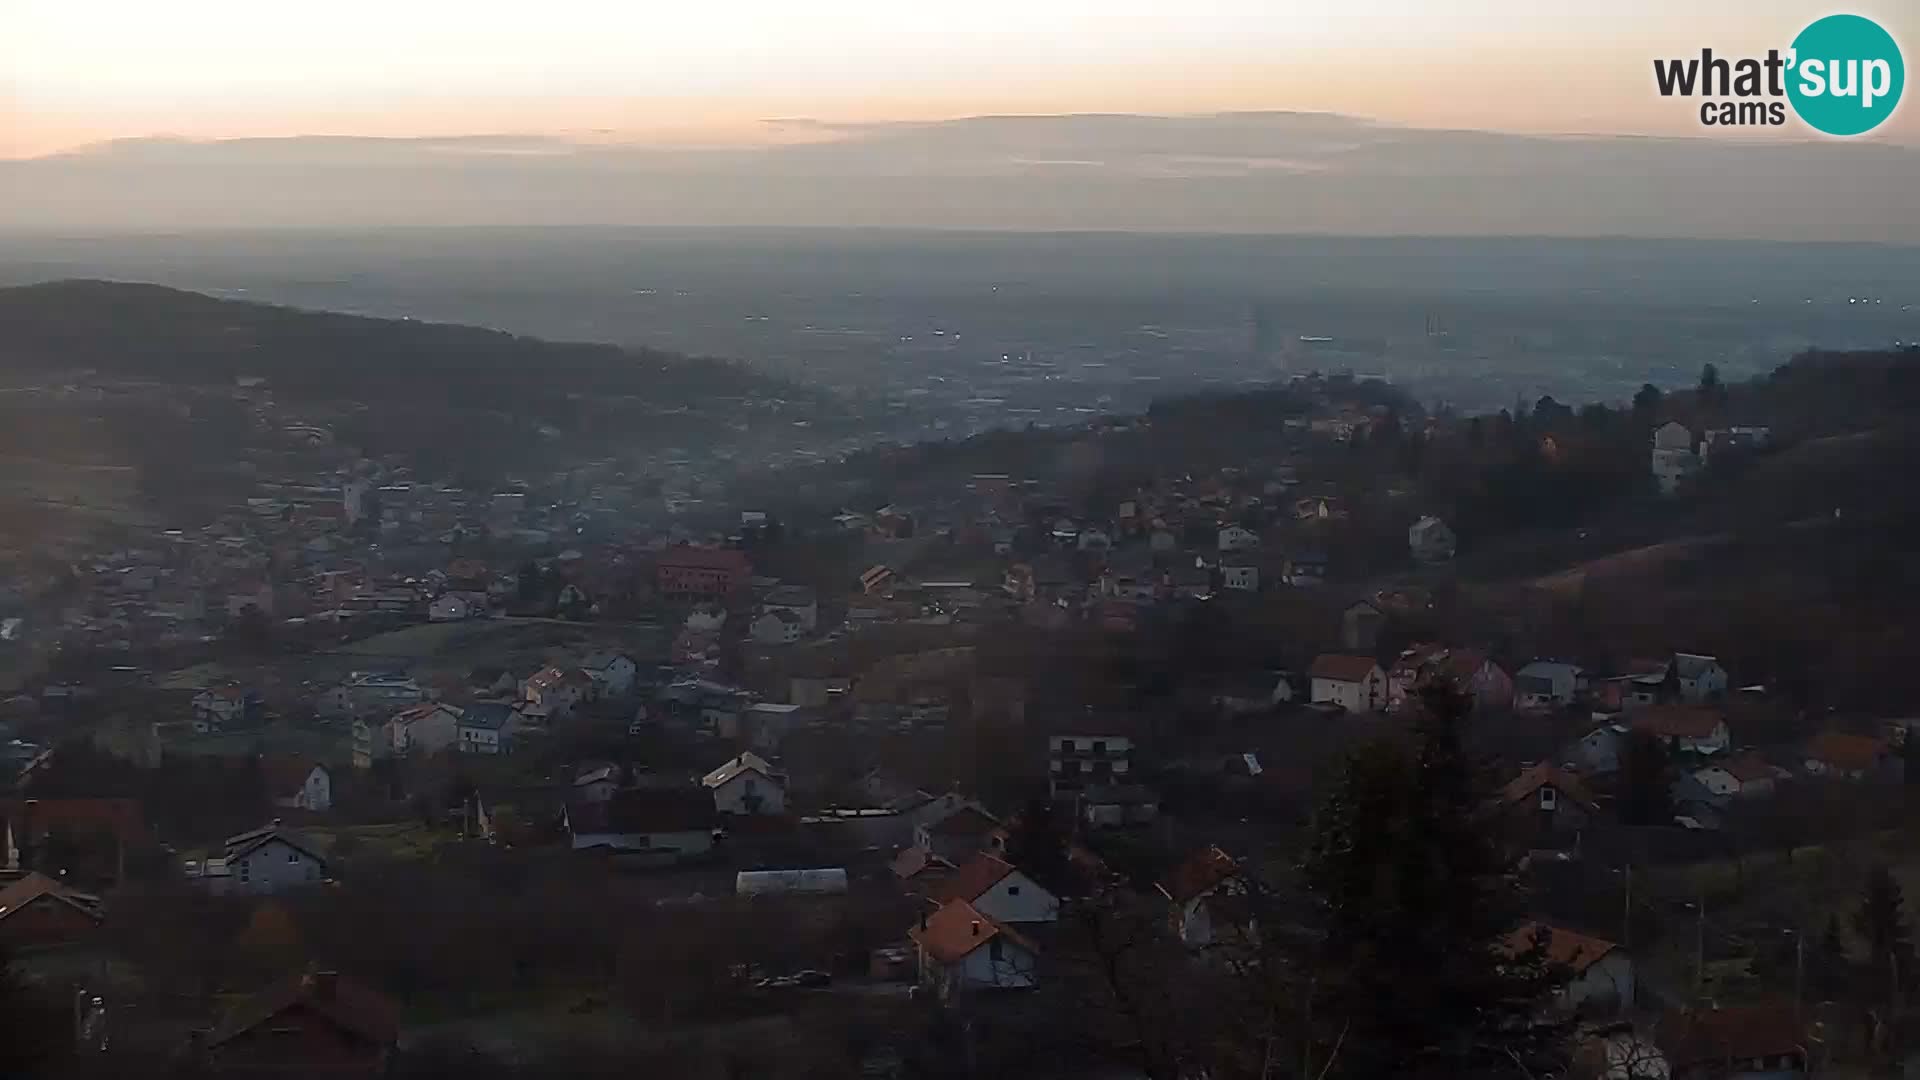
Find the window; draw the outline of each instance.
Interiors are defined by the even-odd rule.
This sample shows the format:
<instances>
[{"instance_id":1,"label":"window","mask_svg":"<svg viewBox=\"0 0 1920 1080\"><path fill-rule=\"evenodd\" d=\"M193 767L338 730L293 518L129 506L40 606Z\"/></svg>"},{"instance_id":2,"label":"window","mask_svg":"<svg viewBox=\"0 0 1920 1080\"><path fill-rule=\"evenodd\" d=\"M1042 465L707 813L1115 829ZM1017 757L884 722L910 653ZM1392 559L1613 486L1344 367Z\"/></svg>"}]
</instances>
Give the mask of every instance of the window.
<instances>
[{"instance_id":1,"label":"window","mask_svg":"<svg viewBox=\"0 0 1920 1080\"><path fill-rule=\"evenodd\" d=\"M287 862L290 864L294 864L300 862L300 854L296 851L289 851L287 854Z\"/></svg>"},{"instance_id":2,"label":"window","mask_svg":"<svg viewBox=\"0 0 1920 1080\"><path fill-rule=\"evenodd\" d=\"M1091 753L1098 755L1106 753L1106 743L1102 740L1096 740L1091 743Z\"/></svg>"},{"instance_id":3,"label":"window","mask_svg":"<svg viewBox=\"0 0 1920 1080\"><path fill-rule=\"evenodd\" d=\"M1554 788L1542 786L1539 793L1539 804L1541 809L1549 811L1556 809L1557 803L1557 793Z\"/></svg>"},{"instance_id":4,"label":"window","mask_svg":"<svg viewBox=\"0 0 1920 1080\"><path fill-rule=\"evenodd\" d=\"M249 880L249 876L250 864L249 860L244 859L239 862L239 879L244 882Z\"/></svg>"},{"instance_id":5,"label":"window","mask_svg":"<svg viewBox=\"0 0 1920 1080\"><path fill-rule=\"evenodd\" d=\"M1021 891L1020 886L1016 885L1010 885L1007 890L1008 896L1019 896Z\"/></svg>"}]
</instances>

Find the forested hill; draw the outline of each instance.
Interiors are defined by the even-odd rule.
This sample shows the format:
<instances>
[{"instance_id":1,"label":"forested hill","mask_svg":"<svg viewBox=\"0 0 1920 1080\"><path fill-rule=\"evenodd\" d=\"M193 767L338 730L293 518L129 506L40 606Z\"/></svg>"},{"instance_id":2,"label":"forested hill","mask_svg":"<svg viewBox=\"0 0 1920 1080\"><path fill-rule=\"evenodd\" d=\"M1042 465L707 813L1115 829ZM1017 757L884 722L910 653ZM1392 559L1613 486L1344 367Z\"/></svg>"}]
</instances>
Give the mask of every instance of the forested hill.
<instances>
[{"instance_id":1,"label":"forested hill","mask_svg":"<svg viewBox=\"0 0 1920 1080\"><path fill-rule=\"evenodd\" d=\"M362 317L227 300L157 286L97 281L63 281L0 290L0 371L13 373L82 369L167 382L228 382L241 375L265 377L278 394L330 400L420 395L472 409L531 409L575 395L636 396L664 408L717 397L803 398L811 395L792 384L758 375L735 363L609 345L554 343L482 328Z\"/></svg>"}]
</instances>

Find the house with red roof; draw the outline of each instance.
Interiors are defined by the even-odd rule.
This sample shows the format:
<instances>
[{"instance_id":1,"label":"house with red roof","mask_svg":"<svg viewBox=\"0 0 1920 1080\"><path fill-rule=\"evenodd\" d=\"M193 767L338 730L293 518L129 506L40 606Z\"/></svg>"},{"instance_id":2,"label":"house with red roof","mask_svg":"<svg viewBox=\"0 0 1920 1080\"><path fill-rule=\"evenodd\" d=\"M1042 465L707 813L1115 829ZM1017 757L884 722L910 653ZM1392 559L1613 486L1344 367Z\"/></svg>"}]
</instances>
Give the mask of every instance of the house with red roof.
<instances>
[{"instance_id":1,"label":"house with red roof","mask_svg":"<svg viewBox=\"0 0 1920 1080\"><path fill-rule=\"evenodd\" d=\"M269 756L262 759L262 772L270 801L277 807L323 813L331 810L331 776L325 766L306 758L286 756Z\"/></svg>"},{"instance_id":2,"label":"house with red roof","mask_svg":"<svg viewBox=\"0 0 1920 1080\"><path fill-rule=\"evenodd\" d=\"M1240 863L1217 846L1210 846L1194 853L1175 868L1164 881L1156 883L1156 890L1169 902L1171 927L1183 944L1193 948L1205 948L1237 935L1250 935L1253 927Z\"/></svg>"},{"instance_id":3,"label":"house with red roof","mask_svg":"<svg viewBox=\"0 0 1920 1080\"><path fill-rule=\"evenodd\" d=\"M195 1038L193 1055L211 1076L370 1078L385 1074L398 1045L400 1011L392 1000L358 980L330 972L312 972L285 979L235 1006L213 1029Z\"/></svg>"},{"instance_id":4,"label":"house with red roof","mask_svg":"<svg viewBox=\"0 0 1920 1080\"><path fill-rule=\"evenodd\" d=\"M1372 657L1341 654L1323 654L1315 658L1309 670L1311 703L1337 705L1351 712L1370 712L1385 708L1389 698L1386 674Z\"/></svg>"},{"instance_id":5,"label":"house with red roof","mask_svg":"<svg viewBox=\"0 0 1920 1080\"><path fill-rule=\"evenodd\" d=\"M915 845L943 858L956 866L963 864L988 845L990 835L1000 824L999 820L975 803L967 802L959 805L949 813L923 820L915 826L914 839Z\"/></svg>"},{"instance_id":6,"label":"house with red roof","mask_svg":"<svg viewBox=\"0 0 1920 1080\"><path fill-rule=\"evenodd\" d=\"M908 933L917 951L921 982L944 1000L964 993L987 990L1029 989L1036 985L1041 950L1034 941L1010 925L994 919L963 901L953 900L924 917Z\"/></svg>"},{"instance_id":7,"label":"house with red roof","mask_svg":"<svg viewBox=\"0 0 1920 1080\"><path fill-rule=\"evenodd\" d=\"M1650 734L1666 745L1669 750L1709 755L1724 752L1730 745L1729 734L1724 715L1720 710L1702 705L1668 704L1646 707L1632 714L1632 730Z\"/></svg>"},{"instance_id":8,"label":"house with red roof","mask_svg":"<svg viewBox=\"0 0 1920 1080\"><path fill-rule=\"evenodd\" d=\"M961 900L999 922L1017 924L1055 922L1059 916L1060 903L1056 896L1009 862L993 854L982 852L961 865L934 888L930 898L940 905Z\"/></svg>"},{"instance_id":9,"label":"house with red roof","mask_svg":"<svg viewBox=\"0 0 1920 1080\"><path fill-rule=\"evenodd\" d=\"M1625 950L1609 940L1538 922L1530 922L1514 930L1501 945L1500 951L1509 957L1524 955L1535 949L1543 950L1547 963L1560 971L1566 980L1558 989L1559 1002L1567 1008L1612 1012L1635 1001L1635 974L1631 959Z\"/></svg>"},{"instance_id":10,"label":"house with red roof","mask_svg":"<svg viewBox=\"0 0 1920 1080\"><path fill-rule=\"evenodd\" d=\"M1513 678L1483 653L1473 649L1458 649L1436 644L1421 644L1403 651L1388 673L1389 708L1401 709L1417 698L1419 688L1429 680L1446 679L1472 697L1476 711L1504 710L1512 707L1514 692Z\"/></svg>"},{"instance_id":11,"label":"house with red roof","mask_svg":"<svg viewBox=\"0 0 1920 1080\"><path fill-rule=\"evenodd\" d=\"M28 872L17 880L0 886L0 947L17 948L75 943L90 938L105 920L100 898L70 887L63 882L36 872Z\"/></svg>"},{"instance_id":12,"label":"house with red roof","mask_svg":"<svg viewBox=\"0 0 1920 1080\"><path fill-rule=\"evenodd\" d=\"M1901 763L1884 739L1830 730L1819 733L1809 740L1803 753L1805 770L1811 776L1851 780L1898 778Z\"/></svg>"},{"instance_id":13,"label":"house with red roof","mask_svg":"<svg viewBox=\"0 0 1920 1080\"><path fill-rule=\"evenodd\" d=\"M736 549L679 545L661 552L655 559L656 587L661 594L674 597L725 597L747 581L752 575L752 564L744 553Z\"/></svg>"},{"instance_id":14,"label":"house with red roof","mask_svg":"<svg viewBox=\"0 0 1920 1080\"><path fill-rule=\"evenodd\" d=\"M1526 769L1501 788L1487 808L1490 812L1500 818L1503 830L1520 850L1557 850L1575 841L1597 811L1597 805L1586 783L1576 773L1542 762Z\"/></svg>"}]
</instances>

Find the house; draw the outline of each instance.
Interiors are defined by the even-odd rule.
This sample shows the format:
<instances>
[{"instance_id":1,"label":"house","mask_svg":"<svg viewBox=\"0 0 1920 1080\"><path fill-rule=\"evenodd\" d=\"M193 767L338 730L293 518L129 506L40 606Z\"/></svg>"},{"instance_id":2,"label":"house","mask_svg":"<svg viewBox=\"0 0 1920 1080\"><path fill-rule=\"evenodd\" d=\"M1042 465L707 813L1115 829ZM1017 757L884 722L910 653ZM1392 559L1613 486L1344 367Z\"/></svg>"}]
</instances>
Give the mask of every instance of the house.
<instances>
[{"instance_id":1,"label":"house","mask_svg":"<svg viewBox=\"0 0 1920 1080\"><path fill-rule=\"evenodd\" d=\"M1414 561L1424 565L1432 565L1450 561L1455 555L1457 543L1455 535L1449 526L1440 518L1428 515L1419 519L1408 529L1408 544Z\"/></svg>"},{"instance_id":2,"label":"house","mask_svg":"<svg viewBox=\"0 0 1920 1080\"><path fill-rule=\"evenodd\" d=\"M982 852L963 863L934 890L930 898L937 906L962 901L997 922L1018 924L1055 922L1059 917L1060 903L1056 896L1010 863L994 854Z\"/></svg>"},{"instance_id":3,"label":"house","mask_svg":"<svg viewBox=\"0 0 1920 1080\"><path fill-rule=\"evenodd\" d=\"M1168 588L1173 597L1182 599L1205 600L1212 594L1212 573L1201 565L1183 565L1172 568L1167 574Z\"/></svg>"},{"instance_id":4,"label":"house","mask_svg":"<svg viewBox=\"0 0 1920 1080\"><path fill-rule=\"evenodd\" d=\"M1671 661L1672 678L1677 682L1679 698L1686 703L1697 704L1719 700L1725 696L1729 682L1728 674L1713 656L1675 652Z\"/></svg>"},{"instance_id":5,"label":"house","mask_svg":"<svg viewBox=\"0 0 1920 1080\"><path fill-rule=\"evenodd\" d=\"M1095 784L1082 789L1078 798L1078 815L1085 825L1092 828L1116 828L1148 824L1158 819L1159 799L1152 789L1138 784Z\"/></svg>"},{"instance_id":6,"label":"house","mask_svg":"<svg viewBox=\"0 0 1920 1080\"><path fill-rule=\"evenodd\" d=\"M1501 945L1501 952L1510 957L1524 955L1535 949L1543 949L1548 965L1561 971L1566 981L1556 990L1559 1002L1569 1009L1610 1012L1631 1006L1635 999L1635 977L1632 962L1625 950L1608 940L1541 923L1529 923L1514 930Z\"/></svg>"},{"instance_id":7,"label":"house","mask_svg":"<svg viewBox=\"0 0 1920 1080\"><path fill-rule=\"evenodd\" d=\"M594 684L594 698L624 697L632 692L638 671L635 661L627 655L609 652L593 652L583 659L579 668Z\"/></svg>"},{"instance_id":8,"label":"house","mask_svg":"<svg viewBox=\"0 0 1920 1080\"><path fill-rule=\"evenodd\" d=\"M1726 809L1731 801L1731 796L1718 794L1709 788L1693 773L1683 771L1676 774L1668 786L1668 800L1674 811L1674 824L1693 830L1717 830L1721 828Z\"/></svg>"},{"instance_id":9,"label":"house","mask_svg":"<svg viewBox=\"0 0 1920 1080\"><path fill-rule=\"evenodd\" d=\"M1514 708L1525 710L1553 710L1569 705L1588 688L1587 672L1578 665L1555 661L1538 660L1525 665L1515 676Z\"/></svg>"},{"instance_id":10,"label":"house","mask_svg":"<svg viewBox=\"0 0 1920 1080\"><path fill-rule=\"evenodd\" d=\"M1050 794L1055 798L1090 786L1124 781L1130 774L1134 744L1131 737L1119 730L1121 725L1092 721L1074 726L1073 732L1050 734L1048 746Z\"/></svg>"},{"instance_id":11,"label":"house","mask_svg":"<svg viewBox=\"0 0 1920 1080\"><path fill-rule=\"evenodd\" d=\"M890 865L891 873L911 887L927 887L942 880L957 868L952 862L920 846L910 846L901 850Z\"/></svg>"},{"instance_id":12,"label":"house","mask_svg":"<svg viewBox=\"0 0 1920 1080\"><path fill-rule=\"evenodd\" d=\"M432 755L456 744L458 740L458 724L464 710L438 702L421 704L396 713L387 724L387 735L393 755L421 754Z\"/></svg>"},{"instance_id":13,"label":"house","mask_svg":"<svg viewBox=\"0 0 1920 1080\"><path fill-rule=\"evenodd\" d=\"M1245 592L1257 592L1260 586L1259 567L1259 560L1244 554L1230 553L1222 557L1220 562L1223 587L1230 590Z\"/></svg>"},{"instance_id":14,"label":"house","mask_svg":"<svg viewBox=\"0 0 1920 1080\"><path fill-rule=\"evenodd\" d=\"M217 892L268 893L318 883L326 877L326 861L324 855L311 839L296 831L284 828L277 819L270 825L228 838L224 846L224 860L210 860L199 875Z\"/></svg>"},{"instance_id":15,"label":"house","mask_svg":"<svg viewBox=\"0 0 1920 1080\"><path fill-rule=\"evenodd\" d=\"M1576 775L1546 762L1528 767L1502 788L1495 798L1494 807L1507 824L1509 836L1525 850L1557 848L1566 837L1575 836L1584 829L1598 808L1584 781Z\"/></svg>"},{"instance_id":16,"label":"house","mask_svg":"<svg viewBox=\"0 0 1920 1080\"><path fill-rule=\"evenodd\" d=\"M752 576L752 566L746 555L739 550L681 545L660 552L655 561L656 588L662 595L670 597L722 597L731 593Z\"/></svg>"},{"instance_id":17,"label":"house","mask_svg":"<svg viewBox=\"0 0 1920 1080\"><path fill-rule=\"evenodd\" d=\"M296 757L267 757L261 761L263 778L272 804L277 807L323 813L331 810L331 777L324 765Z\"/></svg>"},{"instance_id":18,"label":"house","mask_svg":"<svg viewBox=\"0 0 1920 1080\"><path fill-rule=\"evenodd\" d=\"M884 565L876 565L862 572L859 579L861 591L869 595L879 594L888 591L896 581L896 574L892 569Z\"/></svg>"},{"instance_id":19,"label":"house","mask_svg":"<svg viewBox=\"0 0 1920 1080\"><path fill-rule=\"evenodd\" d=\"M0 948L15 949L26 947L73 943L88 940L104 921L104 912L99 898L72 888L59 881L35 872L28 872L17 879L0 885Z\"/></svg>"},{"instance_id":20,"label":"house","mask_svg":"<svg viewBox=\"0 0 1920 1080\"><path fill-rule=\"evenodd\" d=\"M989 836L1000 823L996 818L975 804L963 803L950 812L931 819L923 819L915 826L914 845L957 866L962 864L985 847Z\"/></svg>"},{"instance_id":21,"label":"house","mask_svg":"<svg viewBox=\"0 0 1920 1080\"><path fill-rule=\"evenodd\" d=\"M761 644L791 644L800 641L805 631L804 625L798 616L785 609L772 609L764 612L751 623L750 629L754 641Z\"/></svg>"},{"instance_id":22,"label":"house","mask_svg":"<svg viewBox=\"0 0 1920 1080\"><path fill-rule=\"evenodd\" d=\"M428 620L434 622L461 621L479 616L484 610L483 606L476 604L470 597L457 593L448 593L434 599L428 606Z\"/></svg>"},{"instance_id":23,"label":"house","mask_svg":"<svg viewBox=\"0 0 1920 1080\"><path fill-rule=\"evenodd\" d=\"M701 635L717 634L723 629L728 617L727 611L717 604L703 603L695 606L689 612L684 621L684 629L690 633Z\"/></svg>"},{"instance_id":24,"label":"house","mask_svg":"<svg viewBox=\"0 0 1920 1080\"><path fill-rule=\"evenodd\" d=\"M917 951L921 982L944 1001L968 992L987 990L1026 989L1036 985L1039 949L1031 940L1007 924L992 919L965 902L956 900L925 916L908 934Z\"/></svg>"},{"instance_id":25,"label":"house","mask_svg":"<svg viewBox=\"0 0 1920 1080\"><path fill-rule=\"evenodd\" d=\"M461 711L456 726L456 745L460 753L493 755L504 752L509 746L507 732L514 719L514 707L507 702L475 702Z\"/></svg>"},{"instance_id":26,"label":"house","mask_svg":"<svg viewBox=\"0 0 1920 1080\"><path fill-rule=\"evenodd\" d=\"M386 1074L399 1042L398 1008L391 1000L352 978L321 970L288 978L243 1001L204 1036L196 1036L193 1055L200 1070L211 1076L373 1078Z\"/></svg>"},{"instance_id":27,"label":"house","mask_svg":"<svg viewBox=\"0 0 1920 1080\"><path fill-rule=\"evenodd\" d=\"M1767 762L1757 754L1747 753L1697 769L1692 775L1715 796L1756 797L1772 794L1780 780L1789 774Z\"/></svg>"},{"instance_id":28,"label":"house","mask_svg":"<svg viewBox=\"0 0 1920 1080\"><path fill-rule=\"evenodd\" d=\"M1355 653L1370 652L1376 648L1379 635L1387 622L1386 615L1373 603L1363 600L1346 607L1341 614L1341 638L1343 648Z\"/></svg>"},{"instance_id":29,"label":"house","mask_svg":"<svg viewBox=\"0 0 1920 1080\"><path fill-rule=\"evenodd\" d=\"M1652 438L1651 471L1662 495L1672 495L1677 491L1683 481L1701 470L1701 460L1695 452L1692 433L1687 427L1674 421L1669 421L1654 431Z\"/></svg>"},{"instance_id":30,"label":"house","mask_svg":"<svg viewBox=\"0 0 1920 1080\"><path fill-rule=\"evenodd\" d=\"M1809 775L1823 778L1853 780L1898 778L1901 771L1899 759L1883 739L1834 731L1823 731L1809 740L1803 753L1804 767Z\"/></svg>"},{"instance_id":31,"label":"house","mask_svg":"<svg viewBox=\"0 0 1920 1080\"><path fill-rule=\"evenodd\" d=\"M803 632L812 634L818 627L818 604L814 589L797 585L785 585L772 589L762 602L762 611L771 612L785 611L793 615L798 621Z\"/></svg>"},{"instance_id":32,"label":"house","mask_svg":"<svg viewBox=\"0 0 1920 1080\"><path fill-rule=\"evenodd\" d=\"M555 717L563 717L588 698L594 687L593 680L578 667L549 666L529 676L522 686L522 697L526 702L543 706Z\"/></svg>"},{"instance_id":33,"label":"house","mask_svg":"<svg viewBox=\"0 0 1920 1080\"><path fill-rule=\"evenodd\" d=\"M1721 1004L1668 1014L1659 1020L1654 1038L1667 1068L1658 1075L1673 1080L1702 1080L1734 1077L1746 1080L1785 1080L1806 1075L1810 1060L1809 1048L1821 1042L1810 1034L1802 1010L1791 1002L1748 1004Z\"/></svg>"},{"instance_id":34,"label":"house","mask_svg":"<svg viewBox=\"0 0 1920 1080\"><path fill-rule=\"evenodd\" d=\"M1223 553L1248 551L1259 548L1261 542L1259 534L1251 530L1238 525L1231 525L1218 530L1217 537L1218 551Z\"/></svg>"},{"instance_id":35,"label":"house","mask_svg":"<svg viewBox=\"0 0 1920 1080\"><path fill-rule=\"evenodd\" d=\"M1315 658L1309 669L1310 699L1313 703L1335 704L1351 712L1368 712L1385 708L1388 698L1385 674L1371 657L1339 654L1323 654Z\"/></svg>"},{"instance_id":36,"label":"house","mask_svg":"<svg viewBox=\"0 0 1920 1080\"><path fill-rule=\"evenodd\" d=\"M215 732L238 725L245 719L251 705L257 703L257 696L237 686L207 688L194 696L191 703L194 730L198 734Z\"/></svg>"},{"instance_id":37,"label":"house","mask_svg":"<svg viewBox=\"0 0 1920 1080\"><path fill-rule=\"evenodd\" d=\"M1328 561L1325 553L1317 549L1301 549L1289 553L1286 560L1284 579L1287 584L1299 587L1310 587L1322 584L1327 580Z\"/></svg>"},{"instance_id":38,"label":"house","mask_svg":"<svg viewBox=\"0 0 1920 1080\"><path fill-rule=\"evenodd\" d=\"M1189 948L1204 948L1252 933L1253 928L1246 902L1246 889L1240 863L1216 846L1210 846L1195 853L1176 867L1165 880L1156 884L1156 889L1170 904L1169 920L1176 935Z\"/></svg>"},{"instance_id":39,"label":"house","mask_svg":"<svg viewBox=\"0 0 1920 1080\"><path fill-rule=\"evenodd\" d=\"M581 802L607 802L621 786L621 768L613 764L600 764L590 767L584 767L577 773L573 785L573 800Z\"/></svg>"},{"instance_id":40,"label":"house","mask_svg":"<svg viewBox=\"0 0 1920 1080\"><path fill-rule=\"evenodd\" d=\"M1609 723L1602 725L1562 750L1558 759L1573 765L1585 774L1595 776L1612 774L1620 770L1625 741L1629 728L1623 724Z\"/></svg>"},{"instance_id":41,"label":"house","mask_svg":"<svg viewBox=\"0 0 1920 1080\"><path fill-rule=\"evenodd\" d=\"M652 853L676 859L705 855L712 850L717 819L712 799L704 788L689 785L685 787L633 788L618 790L607 801L573 801L563 811L563 821L575 850L602 848L618 851Z\"/></svg>"},{"instance_id":42,"label":"house","mask_svg":"<svg viewBox=\"0 0 1920 1080\"><path fill-rule=\"evenodd\" d=\"M786 806L787 776L758 755L748 752L739 755L704 776L701 783L711 793L714 806L719 813L737 815L784 814Z\"/></svg>"},{"instance_id":43,"label":"house","mask_svg":"<svg viewBox=\"0 0 1920 1080\"><path fill-rule=\"evenodd\" d=\"M1670 751L1682 751L1709 755L1725 751L1729 745L1729 734L1722 712L1712 708L1698 705L1656 705L1638 711L1631 716L1631 726L1633 730L1651 734L1662 741Z\"/></svg>"},{"instance_id":44,"label":"house","mask_svg":"<svg viewBox=\"0 0 1920 1080\"><path fill-rule=\"evenodd\" d=\"M1403 651L1388 673L1389 707L1396 709L1403 708L1416 697L1420 686L1430 679L1446 679L1471 696L1476 711L1501 710L1511 706L1514 698L1514 682L1501 668L1477 650L1452 648L1424 643Z\"/></svg>"}]
</instances>

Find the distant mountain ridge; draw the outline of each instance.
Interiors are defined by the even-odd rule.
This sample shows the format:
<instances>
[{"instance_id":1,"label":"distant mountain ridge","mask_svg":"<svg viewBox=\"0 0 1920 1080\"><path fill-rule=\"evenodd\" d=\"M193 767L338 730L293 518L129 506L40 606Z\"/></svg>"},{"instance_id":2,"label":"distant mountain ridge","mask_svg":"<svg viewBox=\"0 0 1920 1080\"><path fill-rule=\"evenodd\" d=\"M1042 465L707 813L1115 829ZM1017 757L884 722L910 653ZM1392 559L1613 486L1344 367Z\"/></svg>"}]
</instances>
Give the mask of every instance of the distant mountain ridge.
<instances>
[{"instance_id":1,"label":"distant mountain ridge","mask_svg":"<svg viewBox=\"0 0 1920 1080\"><path fill-rule=\"evenodd\" d=\"M1694 237L1920 243L1909 183L1920 170L1920 148L1877 142L1513 135L1499 132L1403 128L1330 113L1245 112L1190 116L1095 114L974 117L927 123L834 124L800 120L769 121L769 131L805 138L747 147L650 146L511 135L409 139L323 137L196 142L177 139L127 140L34 160L0 161L0 228L165 229L266 226L523 225L699 225L1473 236L1492 235Z\"/></svg>"}]
</instances>

